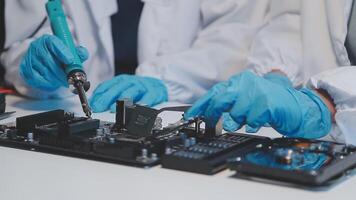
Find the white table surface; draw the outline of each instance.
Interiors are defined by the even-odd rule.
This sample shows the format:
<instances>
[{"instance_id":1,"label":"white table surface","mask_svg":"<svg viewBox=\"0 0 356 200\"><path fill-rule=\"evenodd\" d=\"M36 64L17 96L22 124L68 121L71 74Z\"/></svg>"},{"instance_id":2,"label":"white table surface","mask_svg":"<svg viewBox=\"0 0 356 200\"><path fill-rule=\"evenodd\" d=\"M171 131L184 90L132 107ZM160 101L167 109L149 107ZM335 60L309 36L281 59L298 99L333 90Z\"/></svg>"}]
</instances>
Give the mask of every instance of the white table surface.
<instances>
[{"instance_id":1,"label":"white table surface","mask_svg":"<svg viewBox=\"0 0 356 200\"><path fill-rule=\"evenodd\" d=\"M159 199L175 200L198 199L206 200L215 199L219 200L232 199L284 199L288 200L297 199L304 199L308 200L315 199L321 200L334 199L356 199L356 176L325 191L312 191L231 178L234 172L226 170L213 176L202 175L165 169L159 166L148 169L144 169L81 159L0 147L0 200L26 199L31 200L62 200L69 199L74 200L83 199L87 200L94 199L116 199L123 200L132 199L136 200ZM7 111L16 111L15 115L5 120L0 121L2 123L14 121L16 117L56 109L63 109L81 114L81 110L78 101L75 97L64 100L54 100L38 101L25 99L13 96L7 96ZM162 115L164 122L177 121L182 113L167 112ZM110 113L93 114L94 118L110 121L114 121L114 114ZM272 129L264 129L258 134L270 136L278 136Z\"/></svg>"}]
</instances>

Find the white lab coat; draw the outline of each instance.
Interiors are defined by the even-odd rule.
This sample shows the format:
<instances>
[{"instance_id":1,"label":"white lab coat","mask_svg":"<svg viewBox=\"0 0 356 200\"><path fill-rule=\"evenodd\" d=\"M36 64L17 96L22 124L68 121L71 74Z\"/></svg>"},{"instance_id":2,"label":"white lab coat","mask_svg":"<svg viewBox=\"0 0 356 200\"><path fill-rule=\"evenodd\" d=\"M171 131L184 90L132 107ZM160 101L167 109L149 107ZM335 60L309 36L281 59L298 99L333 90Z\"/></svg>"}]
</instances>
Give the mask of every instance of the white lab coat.
<instances>
[{"instance_id":1,"label":"white lab coat","mask_svg":"<svg viewBox=\"0 0 356 200\"><path fill-rule=\"evenodd\" d=\"M187 103L191 103L202 95L214 84L220 81L228 79L231 75L241 71L245 65L248 51L255 33L263 22L268 9L268 0L141 0L145 3L139 27L139 50L138 55L140 64L136 72L138 75L156 77L162 79L168 88L169 100ZM117 11L116 0L88 0L74 1L64 0L65 8L77 43L87 47L91 56L84 66L93 89L101 82L110 79L114 76L114 58L110 16ZM44 33L50 33L49 23L44 26L33 38L27 38L36 28L46 15L44 5L46 1L42 0L33 1L23 0L6 0L6 45L7 51L2 54L1 61L6 68L6 81L14 85L19 92L25 95L40 98L51 98L65 95L64 89L47 93L29 87L21 80L18 74L19 64L30 42Z\"/></svg>"},{"instance_id":2,"label":"white lab coat","mask_svg":"<svg viewBox=\"0 0 356 200\"><path fill-rule=\"evenodd\" d=\"M297 87L304 83L313 88L324 89L330 94L333 99L337 109L336 122L332 132L327 137L327 139L333 139L338 141L356 145L356 67L350 65L347 52L344 45L346 37L348 20L352 3L352 0L302 0L296 1L272 0L269 22L263 28L253 42L251 53L248 59L247 67L261 75L275 69L279 69L286 73Z\"/></svg>"}]
</instances>

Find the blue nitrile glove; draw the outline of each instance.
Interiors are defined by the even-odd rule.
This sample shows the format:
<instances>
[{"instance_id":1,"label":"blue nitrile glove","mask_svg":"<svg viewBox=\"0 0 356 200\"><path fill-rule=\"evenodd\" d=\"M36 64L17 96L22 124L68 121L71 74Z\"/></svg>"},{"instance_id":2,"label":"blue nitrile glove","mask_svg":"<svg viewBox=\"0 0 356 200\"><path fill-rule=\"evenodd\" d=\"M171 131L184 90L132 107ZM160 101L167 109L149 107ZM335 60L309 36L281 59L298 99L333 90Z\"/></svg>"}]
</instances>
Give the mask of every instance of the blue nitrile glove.
<instances>
[{"instance_id":1,"label":"blue nitrile glove","mask_svg":"<svg viewBox=\"0 0 356 200\"><path fill-rule=\"evenodd\" d=\"M279 72L271 72L266 74L262 77L272 82L280 85L285 87L289 87L291 88L294 86L293 85L290 79L285 75ZM239 126L240 125L236 123L228 113L224 113L223 116L223 128L227 131L231 132L235 132L238 128ZM249 133L255 133L259 131L261 127L259 127L253 128L247 125L246 128L246 132ZM270 125L268 123L263 126L265 127L270 127Z\"/></svg>"},{"instance_id":2,"label":"blue nitrile glove","mask_svg":"<svg viewBox=\"0 0 356 200\"><path fill-rule=\"evenodd\" d=\"M149 106L153 106L168 100L168 94L167 89L163 82L155 78L137 76L133 75L127 75L126 74L117 76L112 79L101 84L96 88L90 100L90 105L94 112L103 112L109 109L114 113L116 109L116 101L120 99L132 99L135 103Z\"/></svg>"},{"instance_id":3,"label":"blue nitrile glove","mask_svg":"<svg viewBox=\"0 0 356 200\"><path fill-rule=\"evenodd\" d=\"M52 91L57 89L60 87L68 87L67 76L63 70L63 66L71 63L74 59L74 57L70 51L60 39L55 36L49 35L44 35L31 43L29 48L22 60L19 71L20 75L27 84L31 87L46 91ZM89 55L87 50L83 47L77 47L77 52L80 58L83 62L88 59Z\"/></svg>"},{"instance_id":4,"label":"blue nitrile glove","mask_svg":"<svg viewBox=\"0 0 356 200\"><path fill-rule=\"evenodd\" d=\"M224 112L228 112L239 128L246 124L253 128L260 127L268 123L275 129L282 134L290 137L319 138L324 136L331 130L331 114L324 102L312 91L307 89L297 90L289 87L285 87L258 76L250 72L246 71L231 78L228 82L228 86L214 95L210 91L189 110L185 114L186 119L200 115L204 116L209 124L215 125Z\"/></svg>"},{"instance_id":5,"label":"blue nitrile glove","mask_svg":"<svg viewBox=\"0 0 356 200\"><path fill-rule=\"evenodd\" d=\"M271 72L266 74L262 77L272 82L280 85L285 87L289 87L291 88L293 87L293 83L291 81L287 76L277 72Z\"/></svg>"}]
</instances>

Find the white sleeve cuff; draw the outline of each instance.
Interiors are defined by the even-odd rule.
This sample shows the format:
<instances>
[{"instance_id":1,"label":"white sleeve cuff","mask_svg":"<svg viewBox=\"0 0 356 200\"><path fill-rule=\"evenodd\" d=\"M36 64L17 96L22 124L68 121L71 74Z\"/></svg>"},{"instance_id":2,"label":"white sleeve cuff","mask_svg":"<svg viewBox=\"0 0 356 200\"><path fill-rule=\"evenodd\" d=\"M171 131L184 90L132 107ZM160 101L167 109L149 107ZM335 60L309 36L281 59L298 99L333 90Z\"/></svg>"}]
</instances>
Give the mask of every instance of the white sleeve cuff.
<instances>
[{"instance_id":1,"label":"white sleeve cuff","mask_svg":"<svg viewBox=\"0 0 356 200\"><path fill-rule=\"evenodd\" d=\"M263 76L269 73L274 70L279 70L285 74L293 84L294 87L298 87L302 85L303 85L304 81L302 78L302 76L298 73L299 67L295 65L289 65L289 66L278 64L267 64L269 65L264 64L260 64L257 62L250 62L247 66L247 68L255 73L260 76Z\"/></svg>"},{"instance_id":2,"label":"white sleeve cuff","mask_svg":"<svg viewBox=\"0 0 356 200\"><path fill-rule=\"evenodd\" d=\"M184 103L188 103L188 104L192 103L196 100L206 92L206 88L200 86L200 83L196 83L194 77L186 77L188 76L192 76L188 74L184 74L184 72L178 73L174 73L175 69L179 69L177 67L175 68L171 63L170 69L170 73L166 73L167 65L165 61L160 59L156 59L160 61L151 61L140 64L136 71L136 75L142 76L146 76L155 78L160 79L164 83L167 88L168 96L168 100L170 101ZM188 88L187 85L192 86ZM183 81L185 83L180 83Z\"/></svg>"},{"instance_id":3,"label":"white sleeve cuff","mask_svg":"<svg viewBox=\"0 0 356 200\"><path fill-rule=\"evenodd\" d=\"M307 84L310 87L314 89L323 89L327 91L329 95L333 98L337 110L343 110L356 107L356 89L355 85L356 71L356 67L340 67L335 69L324 72L312 77Z\"/></svg>"},{"instance_id":4,"label":"white sleeve cuff","mask_svg":"<svg viewBox=\"0 0 356 200\"><path fill-rule=\"evenodd\" d=\"M348 144L356 146L356 124L355 126L356 118L356 109L349 109L351 110L346 110L337 112L335 118L337 124L339 128L343 134L344 139L346 144Z\"/></svg>"},{"instance_id":5,"label":"white sleeve cuff","mask_svg":"<svg viewBox=\"0 0 356 200\"><path fill-rule=\"evenodd\" d=\"M356 67L351 66L349 67L339 67L332 70L329 70L312 77L309 81L307 85L314 89L321 89L326 90L333 100L336 106L337 111L335 117L336 123L340 131L342 132L345 143L348 144L356 145L356 86L355 88Z\"/></svg>"}]
</instances>

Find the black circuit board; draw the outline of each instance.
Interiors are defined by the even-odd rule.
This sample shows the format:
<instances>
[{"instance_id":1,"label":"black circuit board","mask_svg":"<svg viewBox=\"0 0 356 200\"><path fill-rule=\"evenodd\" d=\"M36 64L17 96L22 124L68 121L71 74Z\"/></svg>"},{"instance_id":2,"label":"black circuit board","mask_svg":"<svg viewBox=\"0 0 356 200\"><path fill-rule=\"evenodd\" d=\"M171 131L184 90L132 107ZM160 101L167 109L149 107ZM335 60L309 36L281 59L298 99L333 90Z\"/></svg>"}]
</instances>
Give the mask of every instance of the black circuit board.
<instances>
[{"instance_id":1,"label":"black circuit board","mask_svg":"<svg viewBox=\"0 0 356 200\"><path fill-rule=\"evenodd\" d=\"M181 140L174 136L181 135L184 127L159 128L159 130L152 130L151 134L143 135L137 134L137 129L133 134L124 128L117 128L115 123L103 122L99 120L82 117L76 117L71 113L67 113L62 110L57 110L18 118L17 117L16 124L8 124L0 126L0 145L10 147L34 151L64 155L103 161L124 164L141 167L148 167L156 165L160 163L160 157L164 151L167 142L173 146L179 143ZM141 120L144 116L140 116Z\"/></svg>"},{"instance_id":2,"label":"black circuit board","mask_svg":"<svg viewBox=\"0 0 356 200\"><path fill-rule=\"evenodd\" d=\"M267 142L269 139L265 137L254 136L250 135L234 133L227 133L222 135L211 137L198 138L194 137L185 139L184 145L172 147L167 147L165 153L162 158L162 167L172 169L204 174L211 175L220 171L226 169L226 160L240 152L249 149L253 149L258 144Z\"/></svg>"},{"instance_id":3,"label":"black circuit board","mask_svg":"<svg viewBox=\"0 0 356 200\"><path fill-rule=\"evenodd\" d=\"M165 127L162 126L162 120L157 116L161 111L120 101L117 105L116 122L112 123L84 117L77 117L63 110L56 110L17 118L16 123L0 125L0 145L7 147L75 157L140 167L149 167L161 164L163 168L178 170L211 175L228 168L241 174L302 184L321 185L356 165L356 148L345 145L329 142L288 138L271 139L252 135L233 133L222 134L211 128L206 129L200 128L203 121L198 118L186 121L180 120Z\"/></svg>"},{"instance_id":4,"label":"black circuit board","mask_svg":"<svg viewBox=\"0 0 356 200\"><path fill-rule=\"evenodd\" d=\"M141 106L133 107L125 107L126 111L116 114L125 113L121 116L117 116L115 123L104 122L97 119L92 119L84 117L77 117L62 110L56 110L18 118L14 124L0 125L0 145L34 151L70 156L141 167L150 167L162 163L165 168L175 169L207 174L213 174L226 168L226 160L237 152L248 147L253 148L255 144L267 139L266 138L237 134L229 134L219 135L214 130L200 128L202 122L199 118L188 121L181 120L162 128L162 120L157 117L159 111Z\"/></svg>"}]
</instances>

